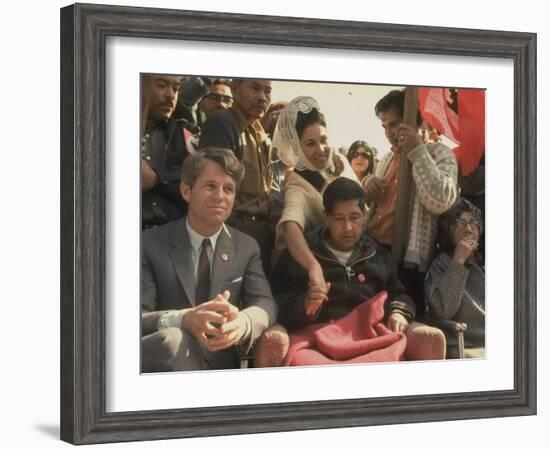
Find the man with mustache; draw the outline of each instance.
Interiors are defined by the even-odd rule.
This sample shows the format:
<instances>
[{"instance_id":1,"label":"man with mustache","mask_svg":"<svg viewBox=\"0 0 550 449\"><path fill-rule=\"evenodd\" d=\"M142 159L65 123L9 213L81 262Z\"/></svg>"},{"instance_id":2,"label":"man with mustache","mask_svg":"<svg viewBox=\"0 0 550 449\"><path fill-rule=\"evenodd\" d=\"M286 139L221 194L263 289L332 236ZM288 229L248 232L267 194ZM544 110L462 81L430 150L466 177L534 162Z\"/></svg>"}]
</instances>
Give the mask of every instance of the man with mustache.
<instances>
[{"instance_id":1,"label":"man with mustache","mask_svg":"<svg viewBox=\"0 0 550 449\"><path fill-rule=\"evenodd\" d=\"M233 100L230 81L225 79L218 78L212 81L208 88L209 92L202 98L198 104L198 111L206 118L211 113L218 110L230 108L233 103Z\"/></svg>"},{"instance_id":2,"label":"man with mustache","mask_svg":"<svg viewBox=\"0 0 550 449\"><path fill-rule=\"evenodd\" d=\"M245 167L245 177L237 194L234 211L228 223L255 238L260 247L264 269L268 274L270 270L270 260L274 242L274 219L271 219L269 203L272 181L272 150L271 141L260 123L271 101L271 81L259 79L232 79L231 87L233 102L231 108L210 112L200 136L199 148L209 147L230 148Z\"/></svg>"},{"instance_id":3,"label":"man with mustache","mask_svg":"<svg viewBox=\"0 0 550 449\"><path fill-rule=\"evenodd\" d=\"M185 141L185 120L178 120L173 117L180 88L182 77L165 74L147 74L142 76L142 131L141 154L142 206L142 228L145 229L163 224L182 217L187 209L186 203L179 193L180 173L181 165L185 157L189 154Z\"/></svg>"}]
</instances>

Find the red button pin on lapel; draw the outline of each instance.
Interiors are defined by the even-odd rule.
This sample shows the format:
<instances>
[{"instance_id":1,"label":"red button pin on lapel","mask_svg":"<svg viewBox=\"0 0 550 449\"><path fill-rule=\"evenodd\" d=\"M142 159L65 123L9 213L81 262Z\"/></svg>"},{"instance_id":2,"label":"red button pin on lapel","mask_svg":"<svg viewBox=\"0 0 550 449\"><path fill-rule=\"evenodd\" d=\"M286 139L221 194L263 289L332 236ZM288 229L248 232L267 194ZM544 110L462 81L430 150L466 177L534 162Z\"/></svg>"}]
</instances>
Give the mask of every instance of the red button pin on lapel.
<instances>
[{"instance_id":1,"label":"red button pin on lapel","mask_svg":"<svg viewBox=\"0 0 550 449\"><path fill-rule=\"evenodd\" d=\"M358 281L362 283L365 282L365 278L366 279L364 274L359 274L358 277Z\"/></svg>"},{"instance_id":2,"label":"red button pin on lapel","mask_svg":"<svg viewBox=\"0 0 550 449\"><path fill-rule=\"evenodd\" d=\"M225 262L229 261L228 260L228 255L226 253L222 253L220 256L221 260Z\"/></svg>"}]
</instances>

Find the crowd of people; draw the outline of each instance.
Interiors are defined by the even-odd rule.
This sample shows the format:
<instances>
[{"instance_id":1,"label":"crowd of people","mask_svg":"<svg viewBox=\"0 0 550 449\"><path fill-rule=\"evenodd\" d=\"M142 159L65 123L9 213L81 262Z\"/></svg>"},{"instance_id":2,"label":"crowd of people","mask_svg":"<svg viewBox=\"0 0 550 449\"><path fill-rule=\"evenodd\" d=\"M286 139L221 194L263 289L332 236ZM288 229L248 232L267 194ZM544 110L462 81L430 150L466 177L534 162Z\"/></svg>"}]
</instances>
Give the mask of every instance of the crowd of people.
<instances>
[{"instance_id":1,"label":"crowd of people","mask_svg":"<svg viewBox=\"0 0 550 449\"><path fill-rule=\"evenodd\" d=\"M394 89L378 101L370 120L380 120L391 150L379 160L377 149L361 139L338 151L331 147L327 120L317 99L303 95L286 102L272 102L272 82L264 79L220 79L151 74L142 77L141 175L142 181L141 359L142 372L238 368L244 355L254 354L254 367L457 358L457 338L436 324L438 319L465 322L465 357L484 357L485 307L482 211L461 195L459 170L453 151L440 142L435 131L418 113L416 123L405 122L405 90ZM408 207L400 227L396 224L402 191L407 191ZM402 230L405 248L401 257L396 258L394 244L398 228ZM410 164L410 178L406 183L400 176L403 158Z\"/></svg>"}]
</instances>

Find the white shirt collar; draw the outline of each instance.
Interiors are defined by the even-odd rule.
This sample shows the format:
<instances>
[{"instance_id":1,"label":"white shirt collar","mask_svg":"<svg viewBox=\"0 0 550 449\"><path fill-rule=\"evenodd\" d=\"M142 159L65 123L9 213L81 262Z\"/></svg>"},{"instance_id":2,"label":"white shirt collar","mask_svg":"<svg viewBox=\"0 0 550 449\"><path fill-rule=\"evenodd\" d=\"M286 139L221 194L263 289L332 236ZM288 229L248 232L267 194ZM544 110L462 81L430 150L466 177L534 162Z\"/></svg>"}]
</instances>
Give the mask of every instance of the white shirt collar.
<instances>
[{"instance_id":1,"label":"white shirt collar","mask_svg":"<svg viewBox=\"0 0 550 449\"><path fill-rule=\"evenodd\" d=\"M344 251L338 250L334 248L326 242L325 243L325 244L328 250L332 252L337 259L343 264L346 265L353 252L353 250L348 251Z\"/></svg>"},{"instance_id":2,"label":"white shirt collar","mask_svg":"<svg viewBox=\"0 0 550 449\"><path fill-rule=\"evenodd\" d=\"M200 234L191 227L186 217L186 225L190 239L191 244L195 252L199 253L202 243L204 239L209 239L211 244L212 250L214 253L216 246L217 240L223 228L223 225L216 233L209 237L204 236Z\"/></svg>"}]
</instances>

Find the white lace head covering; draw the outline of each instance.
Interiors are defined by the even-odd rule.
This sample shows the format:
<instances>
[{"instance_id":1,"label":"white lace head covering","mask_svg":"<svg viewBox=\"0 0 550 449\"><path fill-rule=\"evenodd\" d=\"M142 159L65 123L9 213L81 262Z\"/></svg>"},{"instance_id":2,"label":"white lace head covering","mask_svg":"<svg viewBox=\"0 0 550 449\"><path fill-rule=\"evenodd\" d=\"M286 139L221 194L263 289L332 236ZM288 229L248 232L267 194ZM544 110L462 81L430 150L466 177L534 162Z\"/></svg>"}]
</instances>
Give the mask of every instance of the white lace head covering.
<instances>
[{"instance_id":1,"label":"white lace head covering","mask_svg":"<svg viewBox=\"0 0 550 449\"><path fill-rule=\"evenodd\" d=\"M273 146L277 149L279 156L285 165L302 169L307 169L315 171L320 171L306 157L302 151L296 127L298 112L306 114L313 109L320 111L319 105L314 98L305 96L299 96L290 101L287 106L283 109L279 116L273 139ZM332 155L333 151L331 147L327 163L323 169L334 170L334 165Z\"/></svg>"}]
</instances>

